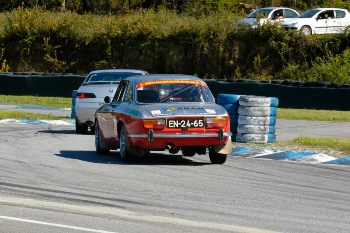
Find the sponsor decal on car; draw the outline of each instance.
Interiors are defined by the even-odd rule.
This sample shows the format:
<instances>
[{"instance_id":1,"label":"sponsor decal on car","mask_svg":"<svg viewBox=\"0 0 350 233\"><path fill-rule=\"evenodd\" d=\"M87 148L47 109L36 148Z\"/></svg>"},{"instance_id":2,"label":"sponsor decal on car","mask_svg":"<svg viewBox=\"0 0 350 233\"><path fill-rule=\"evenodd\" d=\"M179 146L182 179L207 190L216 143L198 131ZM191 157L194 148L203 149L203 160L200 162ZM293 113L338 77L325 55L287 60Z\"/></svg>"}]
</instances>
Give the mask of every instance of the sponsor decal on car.
<instances>
[{"instance_id":1,"label":"sponsor decal on car","mask_svg":"<svg viewBox=\"0 0 350 233\"><path fill-rule=\"evenodd\" d=\"M137 84L137 87L135 88L139 89L143 88L145 86L155 85L168 84L183 84L200 85L206 87L207 87L207 84L205 82L198 80L151 80L153 81L149 81L139 82L141 83Z\"/></svg>"},{"instance_id":2,"label":"sponsor decal on car","mask_svg":"<svg viewBox=\"0 0 350 233\"><path fill-rule=\"evenodd\" d=\"M169 108L162 108L159 110L152 110L151 113L154 116L163 116L180 114L196 114L194 115L216 114L216 111L213 109L206 109L202 107L180 107L174 108L176 107L173 107Z\"/></svg>"}]
</instances>

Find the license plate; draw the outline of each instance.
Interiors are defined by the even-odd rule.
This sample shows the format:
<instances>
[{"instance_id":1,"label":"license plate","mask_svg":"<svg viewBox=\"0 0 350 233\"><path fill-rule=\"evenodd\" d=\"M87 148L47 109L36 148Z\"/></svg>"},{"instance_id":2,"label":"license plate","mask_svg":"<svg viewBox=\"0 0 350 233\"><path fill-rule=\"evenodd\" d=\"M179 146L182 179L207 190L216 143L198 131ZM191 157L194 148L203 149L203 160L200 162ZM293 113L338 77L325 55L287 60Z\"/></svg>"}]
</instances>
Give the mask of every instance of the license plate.
<instances>
[{"instance_id":1,"label":"license plate","mask_svg":"<svg viewBox=\"0 0 350 233\"><path fill-rule=\"evenodd\" d=\"M204 126L204 120L190 120L181 119L177 120L167 120L167 127L170 128L203 128Z\"/></svg>"}]
</instances>

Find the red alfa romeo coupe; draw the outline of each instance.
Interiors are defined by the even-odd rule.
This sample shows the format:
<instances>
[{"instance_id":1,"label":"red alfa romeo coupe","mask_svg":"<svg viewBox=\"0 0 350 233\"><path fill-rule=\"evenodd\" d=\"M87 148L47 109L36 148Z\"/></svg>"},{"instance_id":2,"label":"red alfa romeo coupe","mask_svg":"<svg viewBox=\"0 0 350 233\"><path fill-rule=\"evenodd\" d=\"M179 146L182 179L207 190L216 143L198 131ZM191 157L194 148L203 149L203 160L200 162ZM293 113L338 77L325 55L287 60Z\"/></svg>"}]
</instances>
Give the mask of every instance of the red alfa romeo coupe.
<instances>
[{"instance_id":1,"label":"red alfa romeo coupe","mask_svg":"<svg viewBox=\"0 0 350 233\"><path fill-rule=\"evenodd\" d=\"M204 155L208 151L211 162L215 164L223 164L232 148L229 116L224 108L216 104L213 96L206 83L197 77L184 75L150 75L146 76L133 76L122 79L113 98L105 97L105 103L95 113L95 144L97 153L107 153L112 149L119 149L121 157L126 161L136 157L142 157L151 151L161 151L166 150L175 155L181 150L183 156L193 156L197 154Z\"/></svg>"}]
</instances>

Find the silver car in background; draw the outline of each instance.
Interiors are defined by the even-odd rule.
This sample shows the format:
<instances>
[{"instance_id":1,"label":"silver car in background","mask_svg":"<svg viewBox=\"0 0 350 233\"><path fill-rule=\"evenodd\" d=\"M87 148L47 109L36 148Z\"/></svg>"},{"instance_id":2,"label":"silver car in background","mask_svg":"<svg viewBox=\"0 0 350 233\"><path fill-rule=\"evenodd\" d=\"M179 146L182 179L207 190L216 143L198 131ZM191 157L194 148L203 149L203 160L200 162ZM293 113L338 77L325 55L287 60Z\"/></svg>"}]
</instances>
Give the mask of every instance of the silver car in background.
<instances>
[{"instance_id":1,"label":"silver car in background","mask_svg":"<svg viewBox=\"0 0 350 233\"><path fill-rule=\"evenodd\" d=\"M94 119L94 115L96 111L100 106L104 104L104 99L106 96L113 97L121 79L127 77L137 75L145 75L149 74L146 71L129 69L110 69L106 70L98 70L90 72L79 88L76 95L75 112L76 116L75 120L76 126L76 132L79 134L84 134L88 132L90 126L90 132L94 133L93 125L95 124Z\"/></svg>"},{"instance_id":2,"label":"silver car in background","mask_svg":"<svg viewBox=\"0 0 350 233\"><path fill-rule=\"evenodd\" d=\"M237 22L237 26L241 26L246 25L250 27L251 28L257 28L259 24L260 26L264 24L269 23L283 22L285 19L296 18L300 15L296 10L290 8L280 7L268 7L264 8L260 8L250 13L247 17L242 19Z\"/></svg>"}]
</instances>

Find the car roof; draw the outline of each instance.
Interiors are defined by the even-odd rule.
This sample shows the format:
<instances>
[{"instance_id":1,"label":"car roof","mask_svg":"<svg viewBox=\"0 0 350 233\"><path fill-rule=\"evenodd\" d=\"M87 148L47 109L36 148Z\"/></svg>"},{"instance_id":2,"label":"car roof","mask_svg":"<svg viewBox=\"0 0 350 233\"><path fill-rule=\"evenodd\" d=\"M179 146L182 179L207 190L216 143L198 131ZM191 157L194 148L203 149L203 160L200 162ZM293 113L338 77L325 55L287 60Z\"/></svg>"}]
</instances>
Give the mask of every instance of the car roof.
<instances>
[{"instance_id":1,"label":"car roof","mask_svg":"<svg viewBox=\"0 0 350 233\"><path fill-rule=\"evenodd\" d=\"M134 73L147 74L147 72L142 70L130 69L105 69L103 70L95 70L90 72L90 74L95 73L126 73L124 72L129 73Z\"/></svg>"},{"instance_id":2,"label":"car roof","mask_svg":"<svg viewBox=\"0 0 350 233\"><path fill-rule=\"evenodd\" d=\"M189 75L171 74L150 74L152 75L142 76L138 76L140 75L135 76L131 76L123 78L123 80L128 80L137 83L142 81L157 80L199 80L203 81L203 80L195 76Z\"/></svg>"},{"instance_id":3,"label":"car roof","mask_svg":"<svg viewBox=\"0 0 350 233\"><path fill-rule=\"evenodd\" d=\"M339 8L313 8L313 10L338 10L349 11L347 9Z\"/></svg>"},{"instance_id":4,"label":"car roof","mask_svg":"<svg viewBox=\"0 0 350 233\"><path fill-rule=\"evenodd\" d=\"M296 11L297 10L291 9L293 8L281 7L262 7L264 8L260 8L256 10L263 9L271 10L280 9L288 9Z\"/></svg>"}]
</instances>

